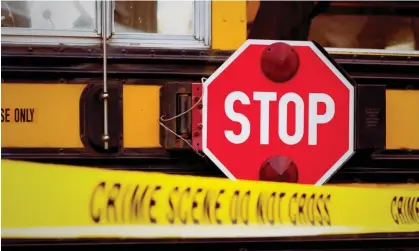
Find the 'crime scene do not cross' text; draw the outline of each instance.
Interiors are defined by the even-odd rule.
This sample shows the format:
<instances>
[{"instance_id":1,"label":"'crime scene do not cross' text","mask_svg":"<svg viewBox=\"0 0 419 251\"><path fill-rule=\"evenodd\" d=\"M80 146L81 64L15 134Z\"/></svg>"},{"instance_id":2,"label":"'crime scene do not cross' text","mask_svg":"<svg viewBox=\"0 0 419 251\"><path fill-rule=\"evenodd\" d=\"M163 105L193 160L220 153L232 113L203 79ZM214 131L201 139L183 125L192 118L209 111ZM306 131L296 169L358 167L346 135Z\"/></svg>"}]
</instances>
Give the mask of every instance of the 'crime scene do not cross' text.
<instances>
[{"instance_id":1,"label":"'crime scene do not cross' text","mask_svg":"<svg viewBox=\"0 0 419 251\"><path fill-rule=\"evenodd\" d=\"M324 226L329 226L333 223L330 215L329 204L332 198L331 194L317 193L290 193L278 191L255 192L250 190L237 190L213 189L194 187L178 187L164 188L158 185L124 185L120 183L111 183L101 182L93 190L89 207L91 220L99 224L103 223L124 224L242 224L266 224L270 225L281 224Z\"/></svg>"},{"instance_id":2,"label":"'crime scene do not cross' text","mask_svg":"<svg viewBox=\"0 0 419 251\"><path fill-rule=\"evenodd\" d=\"M331 214L333 197L331 193L318 192L264 191L248 189L229 189L179 186L171 187L165 187L161 185L147 184L129 184L101 182L96 185L91 194L89 209L89 214L92 221L97 224L174 224L189 225L193 224L200 225L234 225L238 224L247 225L275 225L284 224L300 226L333 226L333 219ZM395 196L388 200L388 215L396 225L419 224L419 197L405 197Z\"/></svg>"}]
</instances>

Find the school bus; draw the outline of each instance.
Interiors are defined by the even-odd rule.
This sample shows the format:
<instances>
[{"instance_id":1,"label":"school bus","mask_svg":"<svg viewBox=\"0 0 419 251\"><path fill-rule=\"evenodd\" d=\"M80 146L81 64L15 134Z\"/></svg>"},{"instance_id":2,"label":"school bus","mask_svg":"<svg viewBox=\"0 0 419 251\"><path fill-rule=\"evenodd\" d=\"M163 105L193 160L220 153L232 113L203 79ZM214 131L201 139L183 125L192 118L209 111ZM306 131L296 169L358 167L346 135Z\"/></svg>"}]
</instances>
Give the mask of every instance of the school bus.
<instances>
[{"instance_id":1,"label":"school bus","mask_svg":"<svg viewBox=\"0 0 419 251\"><path fill-rule=\"evenodd\" d=\"M159 119L163 115L177 115L192 107L191 85L210 75L247 39L300 40L314 40L324 47L329 53L356 82L359 90L356 100L357 125L356 140L356 154L330 181L330 183L417 183L419 174L419 4L414 2L343 2L227 1L161 1L74 1L2 1L2 66L1 102L2 120L2 158L30 160L41 162L70 164L209 176L223 176L214 165L200 156L187 144L161 125ZM163 124L192 144L195 125L189 116Z\"/></svg>"},{"instance_id":2,"label":"school bus","mask_svg":"<svg viewBox=\"0 0 419 251\"><path fill-rule=\"evenodd\" d=\"M222 1L166 1L68 1L64 2L2 1L2 154L3 158L35 159L41 161L142 169L144 164L160 171L206 175L221 175L214 166L196 155L191 148L159 125L159 116L166 113L180 113L191 107L190 85L209 75L237 48L248 38L284 40L314 40L321 44L349 74L363 90L357 99L358 114L362 114L358 125L356 155L331 181L416 182L418 170L414 168L419 155L419 107L418 78L419 18L415 16L419 7L416 3L392 2L380 3L344 2ZM165 124L172 130L183 135L184 139L191 141L194 126L188 117ZM374 107L378 112L374 114L366 112L365 107ZM169 112L169 107L177 107Z\"/></svg>"}]
</instances>

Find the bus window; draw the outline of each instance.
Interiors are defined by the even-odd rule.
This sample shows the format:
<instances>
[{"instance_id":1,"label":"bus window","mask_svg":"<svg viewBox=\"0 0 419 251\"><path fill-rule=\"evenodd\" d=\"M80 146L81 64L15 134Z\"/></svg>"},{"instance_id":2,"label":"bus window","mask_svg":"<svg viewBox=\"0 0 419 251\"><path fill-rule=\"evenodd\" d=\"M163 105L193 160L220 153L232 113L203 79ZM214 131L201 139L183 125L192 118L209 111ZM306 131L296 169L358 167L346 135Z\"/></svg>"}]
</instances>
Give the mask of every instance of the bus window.
<instances>
[{"instance_id":1,"label":"bus window","mask_svg":"<svg viewBox=\"0 0 419 251\"><path fill-rule=\"evenodd\" d=\"M2 23L2 27L15 28L22 28L34 30L88 30L93 31L96 27L96 21L95 17L96 13L95 1L77 1L1 1Z\"/></svg>"},{"instance_id":2,"label":"bus window","mask_svg":"<svg viewBox=\"0 0 419 251\"><path fill-rule=\"evenodd\" d=\"M417 41L419 33L419 19L414 17L405 17L385 15L380 16L374 15L344 15L322 14L313 19L310 30L309 39L317 41L324 47L345 48L380 49L405 50L419 50L419 41Z\"/></svg>"},{"instance_id":3,"label":"bus window","mask_svg":"<svg viewBox=\"0 0 419 251\"><path fill-rule=\"evenodd\" d=\"M257 39L292 40L315 40L324 47L358 49L407 50L419 50L419 16L419 4L412 2L329 2L322 1L300 2L273 1L249 1L247 6L248 38Z\"/></svg>"},{"instance_id":4,"label":"bus window","mask_svg":"<svg viewBox=\"0 0 419 251\"><path fill-rule=\"evenodd\" d=\"M115 1L114 15L115 31L117 33L158 33L165 34L188 35L193 35L194 7L194 1L188 1L174 2L172 1Z\"/></svg>"},{"instance_id":5,"label":"bus window","mask_svg":"<svg viewBox=\"0 0 419 251\"><path fill-rule=\"evenodd\" d=\"M17 1L11 0L9 1L1 1L2 25L1 36L1 40L3 44L27 44L54 45L65 44L69 45L76 44L100 44L100 19L101 2L92 0L90 1L77 0L69 1Z\"/></svg>"},{"instance_id":6,"label":"bus window","mask_svg":"<svg viewBox=\"0 0 419 251\"><path fill-rule=\"evenodd\" d=\"M113 43L148 46L162 46L167 47L182 46L208 46L210 34L210 1L190 0L178 1L154 0L152 1L115 1L113 8L113 28L110 42Z\"/></svg>"}]
</instances>

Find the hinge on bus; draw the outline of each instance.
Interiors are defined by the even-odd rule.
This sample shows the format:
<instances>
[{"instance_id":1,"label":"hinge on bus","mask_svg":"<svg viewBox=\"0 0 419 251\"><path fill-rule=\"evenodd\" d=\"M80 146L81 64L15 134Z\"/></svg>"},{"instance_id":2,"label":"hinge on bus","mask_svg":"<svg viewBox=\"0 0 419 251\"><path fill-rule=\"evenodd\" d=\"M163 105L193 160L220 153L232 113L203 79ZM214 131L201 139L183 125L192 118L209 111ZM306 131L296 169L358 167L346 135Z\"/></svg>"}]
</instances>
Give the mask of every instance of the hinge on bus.
<instances>
[{"instance_id":1,"label":"hinge on bus","mask_svg":"<svg viewBox=\"0 0 419 251\"><path fill-rule=\"evenodd\" d=\"M80 134L81 140L87 151L93 154L108 153L119 153L122 146L122 130L123 122L122 99L122 83L108 81L108 88L107 92L109 95L108 102L108 128L109 142L108 149L106 150L103 143L104 112L102 95L103 91L103 83L99 82L89 83L83 91L80 100Z\"/></svg>"},{"instance_id":2,"label":"hinge on bus","mask_svg":"<svg viewBox=\"0 0 419 251\"><path fill-rule=\"evenodd\" d=\"M183 149L189 149L190 147L185 141L192 145L194 149L200 151L202 148L201 139L202 133L202 102L200 102L202 94L202 87L201 83L187 83L171 82L163 86L160 91L160 116L167 121L161 122L168 128L160 127L160 142L163 147L168 150ZM181 136L183 140L179 138Z\"/></svg>"}]
</instances>

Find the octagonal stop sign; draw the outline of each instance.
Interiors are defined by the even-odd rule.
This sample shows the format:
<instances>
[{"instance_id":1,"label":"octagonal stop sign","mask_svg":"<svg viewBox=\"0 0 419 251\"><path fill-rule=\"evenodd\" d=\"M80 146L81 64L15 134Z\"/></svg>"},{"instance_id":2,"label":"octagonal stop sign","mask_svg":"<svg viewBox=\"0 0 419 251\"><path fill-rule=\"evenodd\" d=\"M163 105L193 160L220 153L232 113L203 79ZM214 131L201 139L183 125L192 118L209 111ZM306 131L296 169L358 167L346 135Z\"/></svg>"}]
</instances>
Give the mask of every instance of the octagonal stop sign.
<instances>
[{"instance_id":1,"label":"octagonal stop sign","mask_svg":"<svg viewBox=\"0 0 419 251\"><path fill-rule=\"evenodd\" d=\"M310 42L275 41L261 40L248 40L218 69L204 82L203 97L203 152L231 179L264 180L294 182L309 184L323 184L350 158L354 151L354 86L334 64L323 49Z\"/></svg>"}]
</instances>

